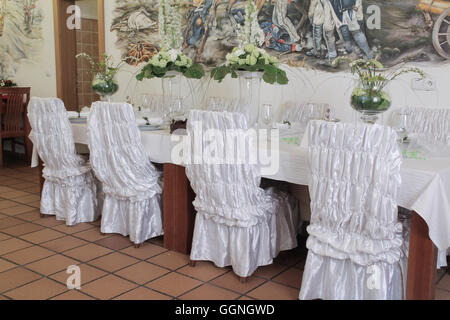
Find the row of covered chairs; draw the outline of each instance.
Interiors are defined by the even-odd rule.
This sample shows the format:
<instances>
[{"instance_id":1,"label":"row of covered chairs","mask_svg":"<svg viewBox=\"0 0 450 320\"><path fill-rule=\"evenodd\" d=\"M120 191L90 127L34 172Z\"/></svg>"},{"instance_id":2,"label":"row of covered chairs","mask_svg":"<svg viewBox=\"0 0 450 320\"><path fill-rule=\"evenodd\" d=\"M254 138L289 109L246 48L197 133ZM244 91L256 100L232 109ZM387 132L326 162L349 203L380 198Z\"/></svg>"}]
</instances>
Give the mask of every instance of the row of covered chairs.
<instances>
[{"instance_id":1,"label":"row of covered chairs","mask_svg":"<svg viewBox=\"0 0 450 320\"><path fill-rule=\"evenodd\" d=\"M89 161L76 154L71 126L63 102L54 98L32 98L27 111L32 128L30 136L45 166L43 173L45 180L41 203L41 213L48 215L56 215L57 219L65 220L68 225L93 221L102 215L101 233L117 233L128 237L138 246L146 240L163 234L161 195L163 189L161 174L151 162L143 147L132 106L125 103L96 102L92 106L87 125L90 154ZM295 202L286 194L271 189L266 191L259 187L261 177L257 166L245 165L199 165L187 164L187 174L197 196L194 205L197 211L191 257L192 261L205 260L212 261L218 266L223 267L231 265L235 273L243 279L251 275L258 266L270 264L279 251L291 249L297 246L296 235L297 212ZM247 122L242 114L191 111L191 119L202 121L205 129L215 129L224 132L229 129L247 129ZM194 134L194 128L189 126L187 130ZM221 146L224 141L216 141Z\"/></svg>"},{"instance_id":2,"label":"row of covered chairs","mask_svg":"<svg viewBox=\"0 0 450 320\"><path fill-rule=\"evenodd\" d=\"M312 175L311 190L311 222L308 228L308 253L300 294L300 299L403 299L405 294L408 222L399 220L396 199L400 179L401 155L398 149L396 134L391 128L379 125L347 124L312 121L308 130L309 160ZM56 99L32 99L29 109L33 140L43 140L42 145L34 142L46 166L44 173L50 187L44 188L42 203L43 213L54 214L69 221L63 213L68 209L56 203L66 203L64 197L66 188L82 188L81 184L67 185L52 180L54 172L68 172L67 177L82 176L92 193L92 203L96 202L95 190L100 185L103 204L102 232L129 235L132 241L138 244L162 232L160 197L161 192L160 175L151 163L142 147L132 108L129 104L95 103L88 120L89 144L94 175L87 169L70 171L78 160L79 167L89 167L84 159L77 157L73 148L73 139L63 103ZM273 189L265 190L259 187L261 178L257 164L244 163L238 165L212 164L187 164L186 173L196 194L194 205L197 212L191 254L191 261L209 260L221 267L231 265L235 273L244 279L252 274L258 266L270 264L279 251L297 247L296 236L298 215L295 201L288 195ZM239 113L193 110L190 115L187 130L193 136L197 129L192 123L201 123L203 133L212 128L224 133L228 130L244 130L248 128L245 116ZM77 161L57 164L51 157L46 161L45 153L58 153L58 149L64 151ZM55 113L54 117L64 124L45 123L46 112ZM225 140L215 139L215 150L227 152ZM47 128L53 128L49 133L55 137L45 137ZM58 146L56 135L65 140ZM46 200L55 205L45 209ZM248 135L246 143L254 143ZM49 150L43 145L52 146Z\"/></svg>"}]
</instances>

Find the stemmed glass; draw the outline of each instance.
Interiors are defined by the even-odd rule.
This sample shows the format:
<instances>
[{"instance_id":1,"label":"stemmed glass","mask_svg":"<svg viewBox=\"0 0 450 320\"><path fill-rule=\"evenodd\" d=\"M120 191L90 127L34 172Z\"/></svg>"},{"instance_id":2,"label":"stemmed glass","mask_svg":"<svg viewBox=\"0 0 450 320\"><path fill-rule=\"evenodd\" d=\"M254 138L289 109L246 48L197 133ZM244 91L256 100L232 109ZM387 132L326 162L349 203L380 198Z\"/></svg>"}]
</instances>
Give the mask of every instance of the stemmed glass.
<instances>
[{"instance_id":1,"label":"stemmed glass","mask_svg":"<svg viewBox=\"0 0 450 320\"><path fill-rule=\"evenodd\" d=\"M403 143L405 141L408 136L407 126L408 118L409 114L405 111L401 110L399 112L395 112L394 115L394 125L393 127L397 134L399 143Z\"/></svg>"},{"instance_id":2,"label":"stemmed glass","mask_svg":"<svg viewBox=\"0 0 450 320\"><path fill-rule=\"evenodd\" d=\"M271 104L264 104L262 110L262 120L264 124L268 127L272 124L273 114L273 109Z\"/></svg>"}]
</instances>

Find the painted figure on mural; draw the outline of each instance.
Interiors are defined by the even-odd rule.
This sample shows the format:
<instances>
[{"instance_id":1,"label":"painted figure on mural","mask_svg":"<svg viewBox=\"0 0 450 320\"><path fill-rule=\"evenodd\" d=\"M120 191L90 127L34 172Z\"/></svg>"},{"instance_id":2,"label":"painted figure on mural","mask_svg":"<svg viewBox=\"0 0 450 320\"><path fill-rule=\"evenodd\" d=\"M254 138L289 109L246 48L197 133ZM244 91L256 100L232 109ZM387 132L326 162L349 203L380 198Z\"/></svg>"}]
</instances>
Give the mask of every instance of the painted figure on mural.
<instances>
[{"instance_id":1,"label":"painted figure on mural","mask_svg":"<svg viewBox=\"0 0 450 320\"><path fill-rule=\"evenodd\" d=\"M327 51L325 57L328 59L333 59L337 57L338 53L336 47L336 32L344 42L345 48L344 54L348 54L355 51L354 42L366 58L373 58L374 55L370 48L365 32L364 15L362 0L311 0L308 16L312 27L313 48L305 54L312 56L322 58L322 40L325 40Z\"/></svg>"},{"instance_id":2,"label":"painted figure on mural","mask_svg":"<svg viewBox=\"0 0 450 320\"><path fill-rule=\"evenodd\" d=\"M347 55L352 59L374 57L377 53L381 53L380 60L387 65L393 65L406 61L438 61L439 57L433 47L431 40L431 30L418 7L419 0L254 0L259 11L258 18L259 25L264 33L264 41L261 45L285 63L329 70L333 68L331 61L338 56ZM183 33L184 39L183 51L193 59L209 66L219 65L224 62L225 55L239 43L238 33L245 21L245 8L248 0L182 0ZM122 50L124 59L129 52L142 51L143 46L150 49L150 53L161 49L158 28L158 0L115 0L115 4L111 29L117 33L117 46ZM382 22L382 28L374 28L374 19ZM373 15L378 11L378 17Z\"/></svg>"},{"instance_id":3,"label":"painted figure on mural","mask_svg":"<svg viewBox=\"0 0 450 320\"><path fill-rule=\"evenodd\" d=\"M43 15L39 4L40 0L0 0L0 78L9 78L14 76L20 63L24 59L33 60L38 50L42 45L42 27Z\"/></svg>"}]
</instances>

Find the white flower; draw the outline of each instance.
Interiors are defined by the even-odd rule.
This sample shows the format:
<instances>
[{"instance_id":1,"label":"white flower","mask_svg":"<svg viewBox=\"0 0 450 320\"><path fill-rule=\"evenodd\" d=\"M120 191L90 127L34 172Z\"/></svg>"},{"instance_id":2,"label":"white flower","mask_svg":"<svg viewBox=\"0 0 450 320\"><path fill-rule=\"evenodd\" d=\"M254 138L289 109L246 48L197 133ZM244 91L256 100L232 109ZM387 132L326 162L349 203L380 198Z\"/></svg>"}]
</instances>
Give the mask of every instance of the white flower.
<instances>
[{"instance_id":1,"label":"white flower","mask_svg":"<svg viewBox=\"0 0 450 320\"><path fill-rule=\"evenodd\" d=\"M175 62L177 60L178 56L181 53L178 50L172 49L168 51L168 55L170 56L170 60L171 62Z\"/></svg>"},{"instance_id":2,"label":"white flower","mask_svg":"<svg viewBox=\"0 0 450 320\"><path fill-rule=\"evenodd\" d=\"M242 49L238 48L235 52L234 54L238 57L240 57L240 56L245 54L245 51Z\"/></svg>"}]
</instances>

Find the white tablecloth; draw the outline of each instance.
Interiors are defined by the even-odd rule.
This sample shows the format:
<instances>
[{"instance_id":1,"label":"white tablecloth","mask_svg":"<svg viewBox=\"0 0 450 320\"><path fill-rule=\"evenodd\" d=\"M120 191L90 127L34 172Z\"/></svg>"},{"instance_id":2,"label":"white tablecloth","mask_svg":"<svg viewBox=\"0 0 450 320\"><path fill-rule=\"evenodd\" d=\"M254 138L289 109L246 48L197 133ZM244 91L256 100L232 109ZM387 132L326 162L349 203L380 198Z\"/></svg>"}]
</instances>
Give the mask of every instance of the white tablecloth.
<instances>
[{"instance_id":1,"label":"white tablecloth","mask_svg":"<svg viewBox=\"0 0 450 320\"><path fill-rule=\"evenodd\" d=\"M402 184L399 192L398 205L417 212L428 224L430 238L439 249L443 251L450 247L450 158L433 158L425 160L404 159L401 173L402 177ZM308 185L309 177L307 163L307 149L300 144L280 142L280 166L276 174L264 176L268 178L303 185ZM173 146L179 143L172 138L168 131L142 132L142 141L152 161L159 163L173 163L171 155ZM74 137L75 143L87 144L86 124L73 124ZM37 166L37 156L34 152L33 165Z\"/></svg>"}]
</instances>

